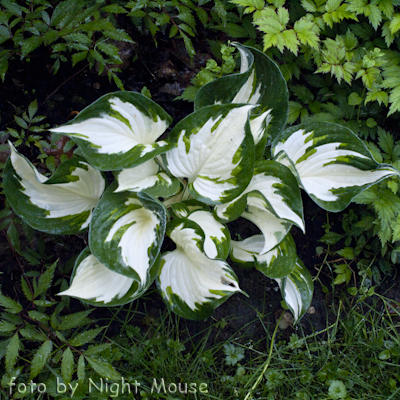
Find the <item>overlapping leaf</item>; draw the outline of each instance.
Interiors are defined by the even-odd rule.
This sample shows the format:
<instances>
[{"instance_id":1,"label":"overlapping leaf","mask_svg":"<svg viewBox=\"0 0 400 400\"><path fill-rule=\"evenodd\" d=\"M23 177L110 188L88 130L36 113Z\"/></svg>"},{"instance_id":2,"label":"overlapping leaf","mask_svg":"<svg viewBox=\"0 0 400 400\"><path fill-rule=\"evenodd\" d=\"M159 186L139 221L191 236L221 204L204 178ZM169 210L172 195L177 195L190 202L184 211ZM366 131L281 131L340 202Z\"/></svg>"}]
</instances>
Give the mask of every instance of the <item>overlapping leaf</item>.
<instances>
[{"instance_id":1,"label":"overlapping leaf","mask_svg":"<svg viewBox=\"0 0 400 400\"><path fill-rule=\"evenodd\" d=\"M177 219L169 223L167 233L177 246L176 250L162 254L160 273L158 279L158 285L165 301L174 312L188 319L204 319L211 315L215 308L221 304L235 292L240 291L236 276L227 263L222 260L209 258L204 254L203 249L205 238L205 234L198 224L187 219L183 220Z\"/></svg>"},{"instance_id":2,"label":"overlapping leaf","mask_svg":"<svg viewBox=\"0 0 400 400\"><path fill-rule=\"evenodd\" d=\"M291 235L287 234L285 238L274 248L268 252L263 254L260 254L264 247L265 240L263 235L254 235L242 241L232 241L231 259L236 262L245 267L254 267L269 278L283 278L292 272L296 265L297 254L295 244Z\"/></svg>"},{"instance_id":3,"label":"overlapping leaf","mask_svg":"<svg viewBox=\"0 0 400 400\"><path fill-rule=\"evenodd\" d=\"M349 129L336 124L326 123L308 123L289 128L277 139L273 146L273 155L277 161L289 167L298 178L299 182L304 189L319 206L329 211L342 211L349 204L353 197L372 185L389 176L399 174L394 168L388 165L377 163L361 140Z\"/></svg>"},{"instance_id":4,"label":"overlapping leaf","mask_svg":"<svg viewBox=\"0 0 400 400\"><path fill-rule=\"evenodd\" d=\"M260 150L265 147L266 135L266 129L269 124L268 132L273 138L277 136L286 124L288 113L288 92L285 80L282 75L277 65L267 56L263 53L253 48L238 44L234 45L239 49L241 57L241 65L240 74L234 74L225 76L207 84L199 90L195 100L195 111L203 107L214 104L237 103L257 104L258 106L252 113L252 131L254 138L256 144L260 143ZM253 119L260 117L257 121Z\"/></svg>"},{"instance_id":5,"label":"overlapping leaf","mask_svg":"<svg viewBox=\"0 0 400 400\"><path fill-rule=\"evenodd\" d=\"M105 181L100 172L78 158L71 159L61 164L52 177L48 178L38 172L36 168L24 157L18 153L10 143L11 154L4 171L4 190L10 204L18 215L26 222L34 228L51 234L70 234L77 233L88 227L92 217L92 211L98 202L105 188Z\"/></svg>"},{"instance_id":6,"label":"overlapping leaf","mask_svg":"<svg viewBox=\"0 0 400 400\"><path fill-rule=\"evenodd\" d=\"M166 218L166 211L163 205L152 197L142 192L137 193L129 192L113 193L117 183L113 183L107 190L95 210L90 228L89 241L91 251L96 258L114 272L124 275L138 281L142 286L146 285L150 275L150 269L156 260L164 237Z\"/></svg>"},{"instance_id":7,"label":"overlapping leaf","mask_svg":"<svg viewBox=\"0 0 400 400\"><path fill-rule=\"evenodd\" d=\"M124 169L118 173L117 179L118 183L118 187L114 192L119 192L127 190L136 192L143 191L156 197L166 197L174 195L180 189L180 183L177 178L168 176L166 173L161 171L159 166L154 159L152 159L143 163L136 167L132 168Z\"/></svg>"},{"instance_id":8,"label":"overlapping leaf","mask_svg":"<svg viewBox=\"0 0 400 400\"><path fill-rule=\"evenodd\" d=\"M171 117L157 104L143 95L133 92L116 92L105 95L79 113L77 117L66 125L51 129L52 132L65 134L73 138L81 148L87 160L96 168L106 171L134 167L168 150L170 145L165 141L156 141L172 121Z\"/></svg>"},{"instance_id":9,"label":"overlapping leaf","mask_svg":"<svg viewBox=\"0 0 400 400\"><path fill-rule=\"evenodd\" d=\"M249 131L248 113L254 107L250 105L231 105L227 104L206 107L190 115L176 125L170 134L170 140L176 144L175 148L163 155L166 166L173 176L181 178L188 178L188 187L192 196L196 199L208 204L218 204L232 200L243 191L251 179L254 160L254 144L252 136Z\"/></svg>"},{"instance_id":10,"label":"overlapping leaf","mask_svg":"<svg viewBox=\"0 0 400 400\"><path fill-rule=\"evenodd\" d=\"M259 254L264 254L272 249L284 238L291 227L293 223L304 230L303 213L302 203L299 188L296 179L287 167L273 161L264 161L257 164L252 180L240 196L230 202L215 207L215 212L218 218L226 222L234 220L240 216L244 217L254 223L262 232L265 238L264 247Z\"/></svg>"}]
</instances>

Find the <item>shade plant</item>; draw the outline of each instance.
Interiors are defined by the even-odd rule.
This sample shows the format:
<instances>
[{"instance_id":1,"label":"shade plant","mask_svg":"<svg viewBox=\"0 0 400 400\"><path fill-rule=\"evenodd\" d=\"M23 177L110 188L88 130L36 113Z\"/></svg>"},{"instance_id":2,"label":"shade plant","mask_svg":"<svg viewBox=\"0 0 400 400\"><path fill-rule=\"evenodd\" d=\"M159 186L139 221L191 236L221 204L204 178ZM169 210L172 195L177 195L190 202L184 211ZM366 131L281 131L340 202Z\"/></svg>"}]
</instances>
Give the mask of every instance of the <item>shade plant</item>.
<instances>
[{"instance_id":1,"label":"shade plant","mask_svg":"<svg viewBox=\"0 0 400 400\"><path fill-rule=\"evenodd\" d=\"M50 131L67 135L79 145L81 157L76 156L61 164L51 177L44 176L10 144L11 154L4 171L4 188L8 201L16 213L33 228L55 234L73 234L89 229L89 246L78 256L69 288L59 294L78 298L87 303L100 306L116 306L135 300L143 294L155 280L165 302L174 312L188 319L204 319L233 294L241 291L237 277L226 258L245 267L254 268L279 284L283 298L297 320L304 315L312 299L313 283L310 274L297 256L295 243L289 232L294 225L305 231L300 187L322 208L335 212L343 210L355 196L375 183L399 172L391 166L376 162L362 141L347 128L331 123L311 123L285 128L288 111L288 89L277 65L264 54L253 48L236 44L240 54L240 73L225 76L208 83L197 92L193 112L174 126L165 139L159 140L172 122L171 117L156 103L139 93L122 91L105 95L81 111L75 119ZM242 217L256 226L261 233L238 241L232 239L227 223ZM165 234L176 244L173 251L161 252ZM102 171L113 171L114 179L110 186Z\"/></svg>"}]
</instances>

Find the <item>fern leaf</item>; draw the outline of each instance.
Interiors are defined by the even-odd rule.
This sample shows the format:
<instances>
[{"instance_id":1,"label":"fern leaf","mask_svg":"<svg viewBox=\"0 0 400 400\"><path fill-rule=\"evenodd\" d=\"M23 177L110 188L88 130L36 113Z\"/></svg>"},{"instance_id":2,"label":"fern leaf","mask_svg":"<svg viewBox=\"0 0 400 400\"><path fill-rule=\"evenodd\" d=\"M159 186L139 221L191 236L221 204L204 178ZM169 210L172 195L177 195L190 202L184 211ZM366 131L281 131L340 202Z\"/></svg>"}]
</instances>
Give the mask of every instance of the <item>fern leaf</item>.
<instances>
[{"instance_id":1,"label":"fern leaf","mask_svg":"<svg viewBox=\"0 0 400 400\"><path fill-rule=\"evenodd\" d=\"M51 285L51 284L55 270L58 261L57 261L51 265L40 277L38 283L38 284L34 291L34 298L38 297L41 294L46 292Z\"/></svg>"},{"instance_id":2,"label":"fern leaf","mask_svg":"<svg viewBox=\"0 0 400 400\"><path fill-rule=\"evenodd\" d=\"M30 379L32 379L36 377L41 371L46 363L51 353L53 346L52 342L50 340L46 340L40 347L34 356L31 365Z\"/></svg>"},{"instance_id":3,"label":"fern leaf","mask_svg":"<svg viewBox=\"0 0 400 400\"><path fill-rule=\"evenodd\" d=\"M14 334L14 335L11 339L7 347L5 357L5 362L6 370L8 374L11 374L16 363L18 357L20 346L20 342L18 332Z\"/></svg>"},{"instance_id":4,"label":"fern leaf","mask_svg":"<svg viewBox=\"0 0 400 400\"><path fill-rule=\"evenodd\" d=\"M61 367L61 371L64 382L67 384L71 382L74 366L74 357L72 352L70 348L68 347L67 347L63 354L62 358Z\"/></svg>"}]
</instances>

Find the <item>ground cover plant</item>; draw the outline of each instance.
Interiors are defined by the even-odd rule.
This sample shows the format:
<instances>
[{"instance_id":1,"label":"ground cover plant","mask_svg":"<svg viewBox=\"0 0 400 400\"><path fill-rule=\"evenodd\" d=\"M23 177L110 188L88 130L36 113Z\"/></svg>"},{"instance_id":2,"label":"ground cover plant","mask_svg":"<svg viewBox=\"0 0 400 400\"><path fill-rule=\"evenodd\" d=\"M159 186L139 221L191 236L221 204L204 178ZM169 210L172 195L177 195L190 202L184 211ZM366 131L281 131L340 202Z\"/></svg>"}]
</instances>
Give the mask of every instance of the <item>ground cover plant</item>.
<instances>
[{"instance_id":1,"label":"ground cover plant","mask_svg":"<svg viewBox=\"0 0 400 400\"><path fill-rule=\"evenodd\" d=\"M230 252L232 260L252 266L280 284L282 294L296 321L304 315L310 305L313 291L311 276L297 256L295 246L289 232L293 224L305 231L299 186L303 188L319 206L331 211L342 211L355 196L373 184L398 172L389 165L376 163L363 143L348 129L332 124L317 123L302 125L283 130L287 114L287 89L279 70L267 57L255 49L238 45L241 55L241 72L214 80L201 88L196 95L194 112L178 123L164 140L156 141L172 121L164 110L144 95L130 92L112 93L104 96L85 109L69 124L50 131L68 135L77 142L85 159L73 158L63 163L50 178L43 176L13 148L4 172L4 189L8 201L18 215L32 227L51 234L79 233L90 226L89 245L77 259L70 288L60 294L74 296L92 304L113 306L136 300L145 292L157 276L157 285L168 306L181 316L191 319L209 318L214 309L240 288L235 274L225 260ZM240 216L254 223L262 233L239 241L231 241L229 231L221 222L232 222ZM160 254L164 233L176 244L176 250ZM116 170L116 181L108 187L100 171ZM271 141L271 159L264 157L265 147Z\"/></svg>"}]
</instances>

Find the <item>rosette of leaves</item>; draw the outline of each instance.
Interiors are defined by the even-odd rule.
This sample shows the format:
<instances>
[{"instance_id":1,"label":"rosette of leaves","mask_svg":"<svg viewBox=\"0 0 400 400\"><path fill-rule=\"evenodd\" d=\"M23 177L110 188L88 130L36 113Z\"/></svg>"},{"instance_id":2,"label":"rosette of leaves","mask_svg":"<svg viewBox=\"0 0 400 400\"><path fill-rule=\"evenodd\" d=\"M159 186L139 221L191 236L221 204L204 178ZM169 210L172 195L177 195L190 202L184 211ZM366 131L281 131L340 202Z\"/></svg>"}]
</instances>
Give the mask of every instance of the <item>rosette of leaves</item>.
<instances>
[{"instance_id":1,"label":"rosette of leaves","mask_svg":"<svg viewBox=\"0 0 400 400\"><path fill-rule=\"evenodd\" d=\"M288 90L278 67L264 54L252 48L236 44L241 56L241 72L220 78L200 88L195 100L195 111L174 126L166 139L157 140L171 123L171 118L161 107L141 94L129 92L110 93L84 109L74 120L51 131L68 135L80 146L86 161L73 159L61 165L54 175L46 181L25 158L14 151L6 166L4 183L5 193L16 213L35 228L55 233L75 233L89 226L89 245L77 259L70 288L60 294L75 297L94 305L111 306L129 302L143 294L155 279L166 304L176 313L188 319L205 319L219 305L240 289L237 277L227 261L228 257L245 267L253 267L266 276L277 281L284 299L297 320L303 316L312 301L313 285L311 276L298 257L290 229L294 225L305 231L300 188L304 189L319 206L331 211L339 211L345 208L354 196L380 180L398 173L393 167L376 162L362 142L348 128L326 123L302 125L284 130L288 111ZM240 217L247 219L259 228L260 234L238 241L232 240L226 223ZM114 171L115 180L106 190L99 171ZM166 252L160 251L165 234L175 243L176 249ZM75 196L81 208L73 206ZM63 198L61 190L71 196ZM265 152L265 146L271 146L270 152ZM267 153L272 155L271 159L264 158Z\"/></svg>"}]
</instances>

